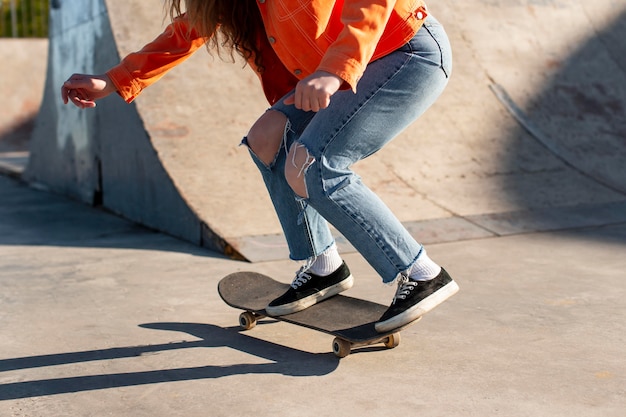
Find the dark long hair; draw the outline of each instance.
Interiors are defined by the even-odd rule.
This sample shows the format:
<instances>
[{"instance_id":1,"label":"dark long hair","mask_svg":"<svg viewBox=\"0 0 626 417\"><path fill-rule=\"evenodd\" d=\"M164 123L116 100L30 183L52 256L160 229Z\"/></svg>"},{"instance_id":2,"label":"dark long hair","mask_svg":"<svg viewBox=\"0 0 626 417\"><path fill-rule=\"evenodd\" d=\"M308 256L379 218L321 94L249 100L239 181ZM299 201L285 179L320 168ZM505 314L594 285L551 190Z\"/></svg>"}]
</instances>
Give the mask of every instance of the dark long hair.
<instances>
[{"instance_id":1,"label":"dark long hair","mask_svg":"<svg viewBox=\"0 0 626 417\"><path fill-rule=\"evenodd\" d=\"M248 61L252 59L261 72L263 67L261 61L258 39L260 34L264 33L263 23L255 0L168 0L166 7L172 21L186 12L190 28L195 30L202 36L207 38L207 49L216 51L219 57L223 57L222 51L226 51L232 61L236 53ZM184 11L181 4L185 6Z\"/></svg>"}]
</instances>

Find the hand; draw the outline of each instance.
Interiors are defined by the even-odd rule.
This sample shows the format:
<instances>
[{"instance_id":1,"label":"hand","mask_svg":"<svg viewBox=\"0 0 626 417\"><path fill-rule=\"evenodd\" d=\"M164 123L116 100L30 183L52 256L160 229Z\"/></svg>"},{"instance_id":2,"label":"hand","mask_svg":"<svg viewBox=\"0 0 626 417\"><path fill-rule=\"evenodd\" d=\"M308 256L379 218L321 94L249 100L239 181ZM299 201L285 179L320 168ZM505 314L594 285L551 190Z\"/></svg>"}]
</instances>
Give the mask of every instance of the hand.
<instances>
[{"instance_id":1,"label":"hand","mask_svg":"<svg viewBox=\"0 0 626 417\"><path fill-rule=\"evenodd\" d=\"M331 96L338 91L344 81L339 76L323 71L317 71L299 82L298 82L295 89L295 93L285 99L284 104L289 105L294 104L296 108L306 111L311 111L316 112L329 106Z\"/></svg>"},{"instance_id":2,"label":"hand","mask_svg":"<svg viewBox=\"0 0 626 417\"><path fill-rule=\"evenodd\" d=\"M70 102L80 108L92 108L96 106L96 100L103 98L116 91L115 86L107 75L73 74L63 85L61 89L61 93L64 104Z\"/></svg>"}]
</instances>

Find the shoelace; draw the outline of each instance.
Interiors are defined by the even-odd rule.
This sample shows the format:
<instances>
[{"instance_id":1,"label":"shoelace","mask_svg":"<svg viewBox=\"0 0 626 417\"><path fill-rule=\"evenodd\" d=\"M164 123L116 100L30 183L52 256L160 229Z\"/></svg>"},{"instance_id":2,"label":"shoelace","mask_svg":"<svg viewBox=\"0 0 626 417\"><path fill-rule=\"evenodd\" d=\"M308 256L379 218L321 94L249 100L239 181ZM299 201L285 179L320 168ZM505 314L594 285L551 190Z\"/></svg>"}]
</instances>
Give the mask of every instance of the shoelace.
<instances>
[{"instance_id":1,"label":"shoelace","mask_svg":"<svg viewBox=\"0 0 626 417\"><path fill-rule=\"evenodd\" d=\"M393 302L394 303L399 299L403 300L417 287L418 283L412 280L406 275L402 275L398 281L398 287L396 293L394 297Z\"/></svg>"},{"instance_id":2,"label":"shoelace","mask_svg":"<svg viewBox=\"0 0 626 417\"><path fill-rule=\"evenodd\" d=\"M305 284L312 278L310 274L306 272L309 268L311 266L307 264L307 265L302 266L296 273L296 278L292 281L291 286L293 289L297 289L301 286Z\"/></svg>"}]
</instances>

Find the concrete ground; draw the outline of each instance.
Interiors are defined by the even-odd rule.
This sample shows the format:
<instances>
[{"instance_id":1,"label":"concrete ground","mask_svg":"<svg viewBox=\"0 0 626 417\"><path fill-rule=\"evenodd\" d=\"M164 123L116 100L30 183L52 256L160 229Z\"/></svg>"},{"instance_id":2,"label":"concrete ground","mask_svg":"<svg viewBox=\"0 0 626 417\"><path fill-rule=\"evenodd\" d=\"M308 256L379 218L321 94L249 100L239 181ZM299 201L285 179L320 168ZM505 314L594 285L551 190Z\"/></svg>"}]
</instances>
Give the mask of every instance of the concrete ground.
<instances>
[{"instance_id":1,"label":"concrete ground","mask_svg":"<svg viewBox=\"0 0 626 417\"><path fill-rule=\"evenodd\" d=\"M331 336L284 323L268 321L247 332L237 328L238 311L226 306L216 294L217 280L232 271L252 269L288 282L297 265L287 261L248 263L234 261L179 240L142 228L103 211L31 188L7 176L0 176L0 381L0 416L331 416L344 415L367 416L622 416L626 407L626 287L624 283L626 222L549 232L521 234L428 245L429 254L448 269L462 287L458 295L403 332L402 344L393 350L376 347L360 349L340 361L331 352ZM358 280L350 295L388 303L394 289L381 284L372 269L356 254L345 255Z\"/></svg>"}]
</instances>

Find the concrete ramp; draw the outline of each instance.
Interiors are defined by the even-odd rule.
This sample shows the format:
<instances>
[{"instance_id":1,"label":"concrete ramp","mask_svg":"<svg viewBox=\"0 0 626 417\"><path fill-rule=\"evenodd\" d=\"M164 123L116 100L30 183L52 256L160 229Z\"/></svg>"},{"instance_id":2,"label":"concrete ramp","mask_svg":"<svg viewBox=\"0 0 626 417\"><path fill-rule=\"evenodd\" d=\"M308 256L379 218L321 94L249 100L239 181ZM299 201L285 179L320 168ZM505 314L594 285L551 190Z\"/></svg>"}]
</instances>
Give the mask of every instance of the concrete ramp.
<instances>
[{"instance_id":1,"label":"concrete ramp","mask_svg":"<svg viewBox=\"0 0 626 417\"><path fill-rule=\"evenodd\" d=\"M246 127L265 107L254 74L243 71L242 64L226 64L203 53L198 54L144 94L135 104L127 105L117 97L106 98L95 110L82 111L62 104L59 94L61 85L73 72L100 73L119 62L120 57L142 46L159 33L164 26L163 10L151 3L137 1L65 0L51 3L49 62L44 99L32 141L30 161L24 176L28 181L44 185L55 191L98 205L147 226L236 257L242 257L226 240L244 233L255 233L236 227L259 206L269 205L269 201L259 201L259 183L244 151L238 148L239 139L246 133Z\"/></svg>"},{"instance_id":2,"label":"concrete ramp","mask_svg":"<svg viewBox=\"0 0 626 417\"><path fill-rule=\"evenodd\" d=\"M9 38L0 38L0 59L9 65L0 65L0 124L0 174L6 174L16 177L20 176L28 160L30 138L41 102L46 69L48 43L47 39ZM26 83L24 73L29 74Z\"/></svg>"},{"instance_id":3,"label":"concrete ramp","mask_svg":"<svg viewBox=\"0 0 626 417\"><path fill-rule=\"evenodd\" d=\"M433 109L384 150L355 167L367 184L381 195L421 242L429 243L626 221L626 3L609 0L590 2L554 0L473 0L429 3L432 13L446 25L455 51L455 66L450 86ZM240 63L225 63L201 50L128 105L116 96L105 99L95 110L82 111L62 104L59 94L61 84L73 72L100 73L119 62L119 58L149 42L164 26L163 10L150 2L135 0L60 0L52 2L48 68L44 99L32 139L31 156L24 178L92 204L100 205L131 220L234 257L254 261L288 256L278 223L261 180L245 149L238 146L247 129L267 106L255 76ZM338 237L345 251L350 249L349 243Z\"/></svg>"}]
</instances>

